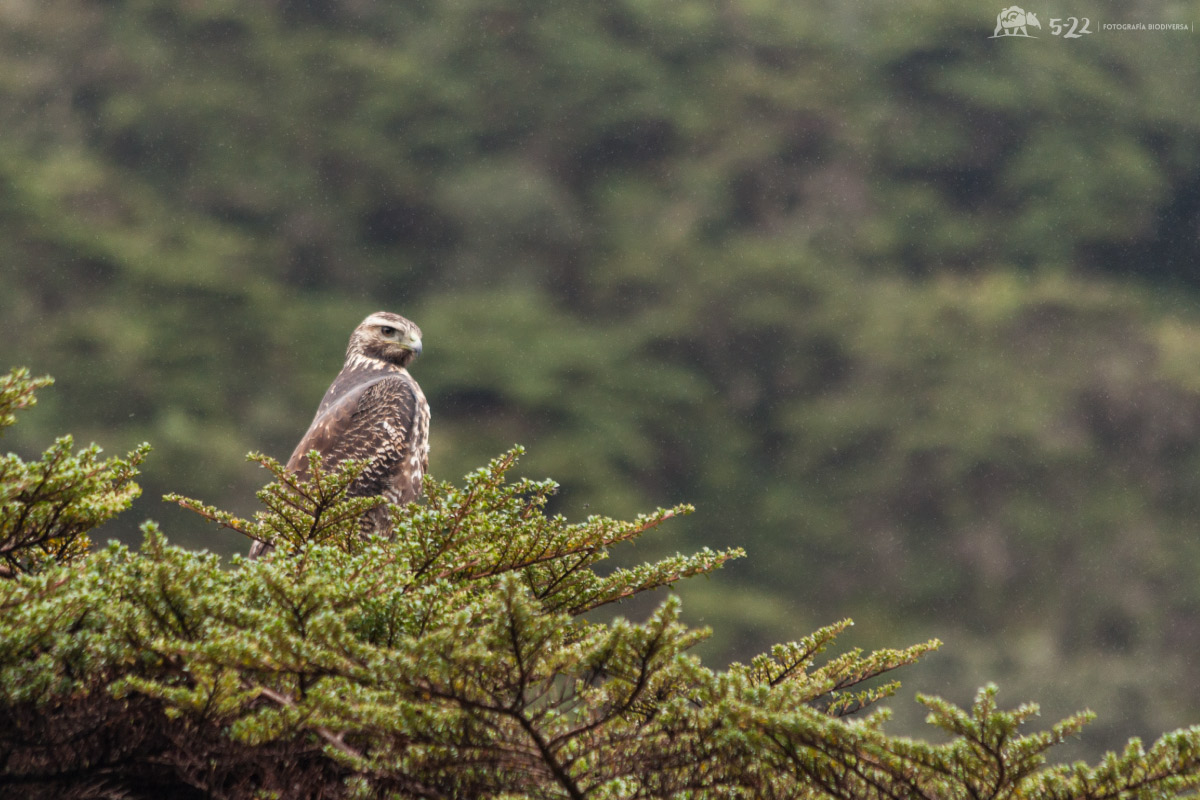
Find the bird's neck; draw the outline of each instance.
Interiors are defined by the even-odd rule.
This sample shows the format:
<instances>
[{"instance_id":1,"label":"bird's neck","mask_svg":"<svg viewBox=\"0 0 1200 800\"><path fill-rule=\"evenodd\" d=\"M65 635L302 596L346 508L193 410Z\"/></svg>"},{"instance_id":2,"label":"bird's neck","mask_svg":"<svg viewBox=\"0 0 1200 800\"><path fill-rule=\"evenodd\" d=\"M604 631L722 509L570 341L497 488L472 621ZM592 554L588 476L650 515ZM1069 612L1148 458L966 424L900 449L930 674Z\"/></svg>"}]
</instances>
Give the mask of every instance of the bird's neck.
<instances>
[{"instance_id":1,"label":"bird's neck","mask_svg":"<svg viewBox=\"0 0 1200 800\"><path fill-rule=\"evenodd\" d=\"M348 353L342 372L355 371L382 371L399 373L404 371L404 368L394 363L360 353Z\"/></svg>"}]
</instances>

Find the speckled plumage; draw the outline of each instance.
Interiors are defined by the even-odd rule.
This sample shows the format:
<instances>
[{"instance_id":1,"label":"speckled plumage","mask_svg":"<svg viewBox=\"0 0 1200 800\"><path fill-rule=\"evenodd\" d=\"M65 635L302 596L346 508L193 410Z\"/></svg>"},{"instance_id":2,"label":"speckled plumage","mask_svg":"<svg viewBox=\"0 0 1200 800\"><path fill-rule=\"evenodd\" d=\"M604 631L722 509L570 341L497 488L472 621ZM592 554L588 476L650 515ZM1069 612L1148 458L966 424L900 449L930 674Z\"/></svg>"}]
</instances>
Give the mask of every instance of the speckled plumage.
<instances>
[{"instance_id":1,"label":"speckled plumage","mask_svg":"<svg viewBox=\"0 0 1200 800\"><path fill-rule=\"evenodd\" d=\"M351 335L344 366L327 391L310 426L287 462L288 471L304 476L308 469L308 453L314 449L322 454L324 468L331 469L345 459L369 459L369 464L347 491L350 496L384 495L390 503L403 504L416 499L421 492L421 480L428 466L429 406L420 388L406 368L421 352L421 331L408 319L388 312L378 312L367 317ZM364 528L371 529L387 523L387 508L378 508L364 517ZM268 547L257 541L251 549L252 558L263 554Z\"/></svg>"}]
</instances>

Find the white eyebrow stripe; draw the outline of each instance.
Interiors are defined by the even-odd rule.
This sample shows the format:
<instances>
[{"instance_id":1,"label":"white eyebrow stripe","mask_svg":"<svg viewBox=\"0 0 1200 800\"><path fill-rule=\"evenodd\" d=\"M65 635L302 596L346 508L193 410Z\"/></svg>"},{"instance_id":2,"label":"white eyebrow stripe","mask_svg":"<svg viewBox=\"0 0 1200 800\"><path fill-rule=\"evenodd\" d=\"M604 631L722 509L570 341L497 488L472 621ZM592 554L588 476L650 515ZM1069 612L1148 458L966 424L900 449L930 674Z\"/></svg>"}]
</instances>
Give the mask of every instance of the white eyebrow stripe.
<instances>
[{"instance_id":1,"label":"white eyebrow stripe","mask_svg":"<svg viewBox=\"0 0 1200 800\"><path fill-rule=\"evenodd\" d=\"M377 325L395 327L401 327L403 324L402 320L395 316L376 313L368 317L361 325Z\"/></svg>"}]
</instances>

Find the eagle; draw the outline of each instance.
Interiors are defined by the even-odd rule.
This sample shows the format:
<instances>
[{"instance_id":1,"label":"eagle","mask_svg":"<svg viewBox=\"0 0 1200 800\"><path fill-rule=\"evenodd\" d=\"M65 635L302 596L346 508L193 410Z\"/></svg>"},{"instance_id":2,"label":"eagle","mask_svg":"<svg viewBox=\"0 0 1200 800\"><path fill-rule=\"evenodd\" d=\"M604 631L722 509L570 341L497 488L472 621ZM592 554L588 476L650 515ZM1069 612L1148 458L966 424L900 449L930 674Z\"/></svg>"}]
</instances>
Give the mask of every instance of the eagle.
<instances>
[{"instance_id":1,"label":"eagle","mask_svg":"<svg viewBox=\"0 0 1200 800\"><path fill-rule=\"evenodd\" d=\"M316 449L322 456L323 469L332 469L345 459L368 459L368 465L347 490L348 497L384 496L390 504L406 504L420 495L422 478L428 467L430 409L422 390L406 368L422 353L421 331L415 323L397 314L381 311L369 315L351 334L342 369L327 390L308 429L296 447L286 465L288 471L304 478L309 470L308 453ZM387 507L378 507L364 515L364 531L377 530L388 523ZM259 540L251 547L250 556L256 559L272 548Z\"/></svg>"}]
</instances>

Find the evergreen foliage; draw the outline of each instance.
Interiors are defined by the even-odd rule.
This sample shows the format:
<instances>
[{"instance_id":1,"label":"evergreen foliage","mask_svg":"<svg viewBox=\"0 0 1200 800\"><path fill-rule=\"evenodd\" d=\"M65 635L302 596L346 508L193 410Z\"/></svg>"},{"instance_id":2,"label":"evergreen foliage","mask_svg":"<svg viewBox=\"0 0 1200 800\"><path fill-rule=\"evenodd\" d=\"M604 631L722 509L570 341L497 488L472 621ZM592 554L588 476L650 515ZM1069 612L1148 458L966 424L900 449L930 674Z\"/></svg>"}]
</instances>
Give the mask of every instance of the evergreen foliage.
<instances>
[{"instance_id":1,"label":"evergreen foliage","mask_svg":"<svg viewBox=\"0 0 1200 800\"><path fill-rule=\"evenodd\" d=\"M179 2L175 0L5 0L0 12L0 360L56 374L59 388L6 442L29 461L62 428L124 452L149 439L157 451L144 497L106 530L130 543L162 493L177 489L248 517L260 474L228 453L288 454L339 363L346 330L376 307L399 309L421 322L429 346L418 375L435 411L433 471L457 476L518 440L532 448L524 466L563 483L550 509L578 513L585 502L617 517L687 498L700 509L639 552L713 546L735 529L755 552L692 592L687 612L714 624L713 652L742 659L787 632L800 608L803 627L854 614L859 637L954 638L961 698L989 674L1061 711L1092 701L1102 712L1089 741L1116 748L1125 732L1103 728L1119 718L1144 733L1199 719L1200 703L1170 688L1200 681L1200 358L1200 322L1194 307L1200 221L1200 61L1195 34L1098 33L1080 40L989 41L996 8L955 0L910 4L733 0L719 4L616 0L587 8L526 0ZM1072 0L1072 15L1192 22L1196 0ZM245 546L239 534L214 538L197 515L174 514L171 542L228 553Z\"/></svg>"},{"instance_id":2,"label":"evergreen foliage","mask_svg":"<svg viewBox=\"0 0 1200 800\"><path fill-rule=\"evenodd\" d=\"M137 467L149 452L149 445L143 445L123 458L100 459L100 447L94 444L72 455L73 439L68 435L57 439L37 463L27 463L11 452L0 460L0 577L11 577L19 573L37 571L48 562L67 563L83 556L90 544L87 532L126 509L141 490L132 480L138 473ZM36 402L35 391L52 383L50 378L31 379L27 370L18 368L0 379L0 431L14 423L16 411L30 407Z\"/></svg>"},{"instance_id":3,"label":"evergreen foliage","mask_svg":"<svg viewBox=\"0 0 1200 800\"><path fill-rule=\"evenodd\" d=\"M936 745L884 733L885 712L862 713L896 688L873 680L919 658L939 643L821 658L848 620L717 673L688 651L708 633L680 623L678 598L668 597L643 621L598 621L586 612L715 569L741 551L705 551L605 573L598 569L613 546L638 538L687 509L681 505L625 522L594 516L576 524L544 512L553 482L507 479L519 447L467 476L462 488L426 479L427 503L391 509L396 536L361 538L357 518L375 500L344 497L361 463L322 473L315 453L311 481L300 482L270 459L258 457L276 479L260 493L265 509L245 520L185 498L172 499L224 525L276 547L265 559L232 561L172 546L152 522L138 551L114 542L92 554L53 548L0 584L0 783L27 798L340 798L986 798L1150 798L1176 794L1200 785L1200 727L1165 735L1146 752L1137 741L1096 765L1047 766L1045 752L1084 725L1090 715L1078 714L1041 733L1021 730L1037 707L1000 710L989 685L968 710L928 697L929 721L951 737ZM62 501L112 511L114 493L109 483L76 481L62 488ZM14 371L5 382L5 421L44 383ZM65 482L80 469L75 462L55 461L42 472L46 483ZM0 485L5 497L21 496L24 474L9 471ZM133 465L123 462L109 469L127 494ZM26 514L19 499L3 506L4 525Z\"/></svg>"}]
</instances>

